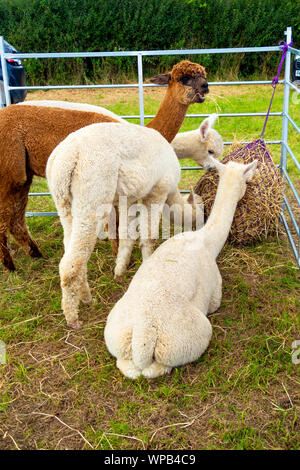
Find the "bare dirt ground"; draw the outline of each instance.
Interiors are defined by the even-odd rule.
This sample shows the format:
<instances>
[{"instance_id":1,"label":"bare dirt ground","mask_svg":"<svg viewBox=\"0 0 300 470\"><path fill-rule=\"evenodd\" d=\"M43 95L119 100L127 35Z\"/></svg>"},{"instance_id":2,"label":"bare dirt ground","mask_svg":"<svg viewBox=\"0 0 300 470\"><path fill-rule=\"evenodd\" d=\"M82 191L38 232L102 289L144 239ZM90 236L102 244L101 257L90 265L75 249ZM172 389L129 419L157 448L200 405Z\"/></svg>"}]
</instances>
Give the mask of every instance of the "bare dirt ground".
<instances>
[{"instance_id":1,"label":"bare dirt ground","mask_svg":"<svg viewBox=\"0 0 300 470\"><path fill-rule=\"evenodd\" d=\"M115 88L111 89L103 88L98 89L72 89L68 90L64 89L60 90L39 90L28 93L26 100L58 100L80 102L104 106L110 106L119 103L125 103L138 98L138 88ZM152 98L161 102L165 93L165 87L144 87L144 98ZM210 89L209 99L214 99L222 97L230 97L232 94L232 89L227 86L215 86ZM241 86L239 87L235 87L235 96L246 94L248 93L248 87Z\"/></svg>"},{"instance_id":2,"label":"bare dirt ground","mask_svg":"<svg viewBox=\"0 0 300 470\"><path fill-rule=\"evenodd\" d=\"M124 88L120 89L116 88L112 89L100 88L102 89L96 89L84 90L80 89L64 90L45 90L47 91L40 90L32 92L27 96L27 100L58 100L80 102L104 106L109 106L118 103L130 101L138 97L138 88ZM152 97L161 101L162 98L165 92L164 88L144 88L144 95Z\"/></svg>"}]
</instances>

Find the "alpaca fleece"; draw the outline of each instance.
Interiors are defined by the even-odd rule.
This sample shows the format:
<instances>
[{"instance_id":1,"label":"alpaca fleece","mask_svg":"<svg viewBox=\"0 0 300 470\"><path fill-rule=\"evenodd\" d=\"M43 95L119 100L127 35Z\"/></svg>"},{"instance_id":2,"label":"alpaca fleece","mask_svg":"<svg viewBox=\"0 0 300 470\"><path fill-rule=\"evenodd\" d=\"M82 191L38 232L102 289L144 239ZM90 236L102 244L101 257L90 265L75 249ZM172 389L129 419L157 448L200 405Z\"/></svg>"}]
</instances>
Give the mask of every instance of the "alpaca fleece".
<instances>
[{"instance_id":1,"label":"alpaca fleece","mask_svg":"<svg viewBox=\"0 0 300 470\"><path fill-rule=\"evenodd\" d=\"M29 174L45 177L45 170L47 161L50 154L56 146L72 132L93 123L102 122L119 122L108 116L102 114L85 112L74 110L66 110L55 108L39 108L32 106L21 107L16 105L12 105L5 108L0 111L0 134L1 138L0 169L0 174L1 178L5 178L5 182L13 181L16 184L22 184L26 181Z\"/></svg>"},{"instance_id":2,"label":"alpaca fleece","mask_svg":"<svg viewBox=\"0 0 300 470\"><path fill-rule=\"evenodd\" d=\"M111 111L105 108L98 106L85 103L70 102L66 101L54 100L29 100L18 104L18 106L35 106L54 107L74 110L92 112L100 114L111 117L117 121L126 124L130 124L126 120L121 118L117 115Z\"/></svg>"},{"instance_id":3,"label":"alpaca fleece","mask_svg":"<svg viewBox=\"0 0 300 470\"><path fill-rule=\"evenodd\" d=\"M99 122L119 122L112 118L101 114L53 108L39 108L32 106L21 106L13 105L0 110L0 139L1 143L0 156L0 259L6 268L13 272L15 267L7 246L7 236L9 231L18 243L33 257L40 257L41 254L36 244L32 239L27 228L25 220L25 210L28 198L28 193L34 175L44 177L47 160L54 148L70 133L86 125Z\"/></svg>"},{"instance_id":4,"label":"alpaca fleece","mask_svg":"<svg viewBox=\"0 0 300 470\"><path fill-rule=\"evenodd\" d=\"M153 250L152 236L158 236L159 221L163 206L166 201L171 205L172 201L183 203L177 186L180 178L180 166L175 153L171 146L157 131L136 125L126 126L122 124L103 123L88 126L71 134L55 148L48 161L46 170L48 183L64 229L64 239L65 253L60 264L60 272L62 292L62 305L68 326L75 328L80 326L78 319L78 306L80 300L87 302L91 300L87 277L87 263L95 244L98 232L120 196L126 197L129 208L140 199L148 212L142 211L140 216L132 215L119 203L120 217L120 234L124 233L121 221L125 218L126 222L139 221L141 228L140 232L145 234L141 239L143 259L149 257ZM119 276L123 274L129 262L135 239L130 238L127 231L121 238L114 275ZM154 205L158 210L151 212Z\"/></svg>"},{"instance_id":5,"label":"alpaca fleece","mask_svg":"<svg viewBox=\"0 0 300 470\"><path fill-rule=\"evenodd\" d=\"M172 368L194 361L206 350L212 336L212 328L207 316L219 307L222 295L222 279L216 261L217 257L227 238L237 203L246 192L246 182L251 180L255 172L257 162L244 165L231 162L226 165L221 164L215 159L211 159L211 166L217 168L220 177L217 195L211 214L205 226L198 231L179 234L163 243L141 266L133 278L127 291L110 312L104 332L105 340L108 350L117 360L117 366L125 376L135 379L141 374L151 379L170 372Z\"/></svg>"},{"instance_id":6,"label":"alpaca fleece","mask_svg":"<svg viewBox=\"0 0 300 470\"><path fill-rule=\"evenodd\" d=\"M218 158L223 154L223 142L222 138L218 132L211 128L217 118L217 114L213 114L204 120L203 121L198 129L177 134L171 144L178 158L178 159L193 158L200 166L211 156Z\"/></svg>"},{"instance_id":7,"label":"alpaca fleece","mask_svg":"<svg viewBox=\"0 0 300 470\"><path fill-rule=\"evenodd\" d=\"M204 67L198 64L192 62L188 60L184 60L179 63L175 65L174 66L172 70L172 79L177 81L183 76L190 76L194 78L199 77L206 78L206 71Z\"/></svg>"}]
</instances>

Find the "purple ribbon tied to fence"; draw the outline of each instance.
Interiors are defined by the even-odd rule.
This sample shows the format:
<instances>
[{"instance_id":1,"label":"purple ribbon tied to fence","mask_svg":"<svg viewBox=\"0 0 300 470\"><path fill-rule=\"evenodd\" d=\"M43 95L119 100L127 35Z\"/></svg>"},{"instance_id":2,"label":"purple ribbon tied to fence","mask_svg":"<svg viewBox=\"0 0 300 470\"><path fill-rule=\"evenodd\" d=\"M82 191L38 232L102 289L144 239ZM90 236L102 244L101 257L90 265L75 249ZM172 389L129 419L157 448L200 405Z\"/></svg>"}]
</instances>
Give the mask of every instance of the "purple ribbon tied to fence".
<instances>
[{"instance_id":1,"label":"purple ribbon tied to fence","mask_svg":"<svg viewBox=\"0 0 300 470\"><path fill-rule=\"evenodd\" d=\"M293 42L293 39L290 40L292 41L288 44L284 41L283 40L279 42L279 46L283 44L282 51L283 51L280 63L278 67L277 74L275 77L273 77L271 86L273 87L273 91L266 117L261 135L261 139L263 139L264 134L270 111L272 104L273 99L275 92L276 87L278 83L281 70L284 61L288 50L288 47L292 46Z\"/></svg>"}]
</instances>

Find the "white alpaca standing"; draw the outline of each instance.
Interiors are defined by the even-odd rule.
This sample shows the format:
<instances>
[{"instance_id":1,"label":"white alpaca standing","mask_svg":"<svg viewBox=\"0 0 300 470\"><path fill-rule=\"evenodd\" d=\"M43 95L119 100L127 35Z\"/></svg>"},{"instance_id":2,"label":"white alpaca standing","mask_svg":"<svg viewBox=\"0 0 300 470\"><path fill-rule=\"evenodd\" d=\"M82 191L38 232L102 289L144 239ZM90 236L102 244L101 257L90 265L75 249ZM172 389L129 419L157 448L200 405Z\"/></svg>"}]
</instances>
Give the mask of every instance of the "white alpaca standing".
<instances>
[{"instance_id":1,"label":"white alpaca standing","mask_svg":"<svg viewBox=\"0 0 300 470\"><path fill-rule=\"evenodd\" d=\"M79 327L78 316L78 301L91 302L91 297L87 279L87 262L93 250L98 235L114 204L118 204L120 195L126 197L128 207L141 199L147 212L142 211L139 218L142 236L140 242L144 259L151 255L153 248L153 238L157 237L161 212L166 201L171 205L175 203L184 204L177 186L180 178L180 164L171 146L158 131L136 125L125 126L117 123L102 123L88 126L72 133L54 149L48 160L46 174L50 190L57 208L64 231L64 241L65 253L60 264L60 272L62 292L62 306L69 327ZM124 213L126 221L131 223L138 219L136 215L128 216L120 204L119 247L115 270L116 277L122 275L127 267L135 240L124 233ZM151 205L155 205L156 211L151 210Z\"/></svg>"},{"instance_id":2,"label":"white alpaca standing","mask_svg":"<svg viewBox=\"0 0 300 470\"><path fill-rule=\"evenodd\" d=\"M127 291L110 312L104 332L106 344L111 354L117 358L117 366L125 376L135 379L142 374L150 379L170 372L172 368L196 360L206 349L212 336L212 327L206 315L215 311L220 305L222 293L222 279L216 261L217 256L226 242L237 204L246 192L246 183L253 178L258 161L245 165L232 162L225 165L211 158L211 165L217 168L220 177L216 198L209 219L203 228L194 232L187 232L177 235L163 243L141 266L133 278Z\"/></svg>"}]
</instances>

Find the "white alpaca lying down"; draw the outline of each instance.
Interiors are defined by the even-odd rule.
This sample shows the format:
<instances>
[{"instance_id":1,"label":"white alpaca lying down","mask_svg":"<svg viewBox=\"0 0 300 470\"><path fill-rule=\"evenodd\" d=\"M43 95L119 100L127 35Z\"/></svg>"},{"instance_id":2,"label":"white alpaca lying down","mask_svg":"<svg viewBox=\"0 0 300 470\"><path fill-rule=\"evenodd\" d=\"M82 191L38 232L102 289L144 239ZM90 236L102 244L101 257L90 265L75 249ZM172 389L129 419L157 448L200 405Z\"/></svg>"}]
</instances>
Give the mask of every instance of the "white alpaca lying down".
<instances>
[{"instance_id":1,"label":"white alpaca lying down","mask_svg":"<svg viewBox=\"0 0 300 470\"><path fill-rule=\"evenodd\" d=\"M64 231L64 239L65 253L60 264L60 273L63 298L62 305L69 327L79 327L78 316L78 301L90 302L91 297L87 279L87 262L93 250L97 237L113 206L118 203L120 195L126 197L128 208L141 199L148 212L142 211L139 218L135 215L128 215L123 206L119 205L120 217L119 234L120 242L114 275L119 276L125 272L135 242L135 238L129 238L126 230L124 235L125 224L139 220L142 234L141 241L143 260L152 254L153 239L158 235L160 217L165 201L169 205L177 204L184 209L184 202L177 187L180 177L180 166L174 151L162 135L153 129L147 128L132 124L128 126L116 123L102 123L88 126L72 133L54 149L48 160L46 172L49 187L58 211ZM192 217L197 215L197 207L192 204ZM152 205L156 206L156 211L151 211Z\"/></svg>"},{"instance_id":2,"label":"white alpaca lying down","mask_svg":"<svg viewBox=\"0 0 300 470\"><path fill-rule=\"evenodd\" d=\"M141 266L133 278L126 293L117 303L109 314L104 333L107 347L111 354L117 358L117 366L125 376L135 379L142 374L150 379L170 372L172 368L196 360L206 349L212 336L212 327L206 315L215 311L220 305L222 293L222 279L216 263L216 259L227 238L238 201L242 198L246 190L246 183L252 179L256 169L257 161L244 165L232 162L225 165L211 158L211 165L217 168L220 178L215 202L209 218L205 226L198 231L179 234L163 243Z\"/></svg>"}]
</instances>

